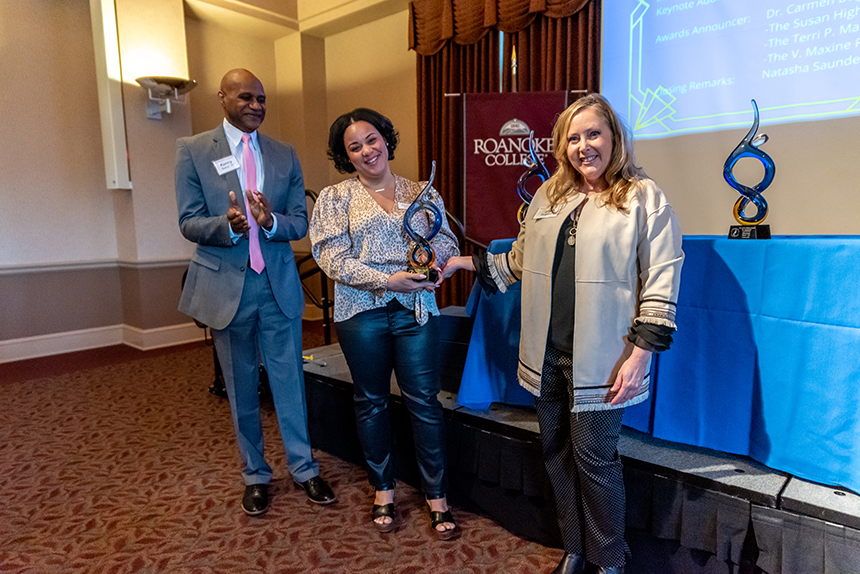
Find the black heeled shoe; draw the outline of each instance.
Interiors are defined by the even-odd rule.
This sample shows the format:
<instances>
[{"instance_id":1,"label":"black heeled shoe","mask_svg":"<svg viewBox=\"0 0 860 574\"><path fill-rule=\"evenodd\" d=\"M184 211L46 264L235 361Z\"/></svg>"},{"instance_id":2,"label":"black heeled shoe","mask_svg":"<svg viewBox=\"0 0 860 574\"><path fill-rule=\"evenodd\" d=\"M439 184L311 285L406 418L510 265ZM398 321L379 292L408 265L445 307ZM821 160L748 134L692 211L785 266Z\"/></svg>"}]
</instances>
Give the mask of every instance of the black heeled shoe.
<instances>
[{"instance_id":1,"label":"black heeled shoe","mask_svg":"<svg viewBox=\"0 0 860 574\"><path fill-rule=\"evenodd\" d=\"M396 526L396 520L397 514L393 503L390 503L382 505L373 504L371 517L374 527L381 533L389 533L395 530ZM377 522L377 519L382 517L391 517L391 522Z\"/></svg>"},{"instance_id":2,"label":"black heeled shoe","mask_svg":"<svg viewBox=\"0 0 860 574\"><path fill-rule=\"evenodd\" d=\"M566 553L552 574L584 574L587 562L584 556L580 554Z\"/></svg>"},{"instance_id":3,"label":"black heeled shoe","mask_svg":"<svg viewBox=\"0 0 860 574\"><path fill-rule=\"evenodd\" d=\"M438 539L445 541L455 538L459 533L458 529L450 509L443 512L441 511L430 511L431 526ZM439 531L436 527L445 523L455 524L453 528Z\"/></svg>"}]
</instances>

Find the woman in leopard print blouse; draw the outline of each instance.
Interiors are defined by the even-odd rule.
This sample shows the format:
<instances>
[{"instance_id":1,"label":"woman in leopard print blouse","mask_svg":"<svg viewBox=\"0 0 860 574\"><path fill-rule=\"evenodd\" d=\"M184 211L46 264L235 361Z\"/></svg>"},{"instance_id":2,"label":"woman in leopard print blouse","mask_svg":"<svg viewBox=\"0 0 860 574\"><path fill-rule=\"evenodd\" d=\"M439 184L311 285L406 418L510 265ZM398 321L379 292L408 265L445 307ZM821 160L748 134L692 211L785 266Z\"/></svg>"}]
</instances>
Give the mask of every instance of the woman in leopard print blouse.
<instances>
[{"instance_id":1,"label":"woman in leopard print blouse","mask_svg":"<svg viewBox=\"0 0 860 574\"><path fill-rule=\"evenodd\" d=\"M403 227L404 213L422 190L422 185L391 173L389 164L397 144L397 133L389 119L372 110L360 108L339 117L330 128L329 153L338 171L356 176L321 191L314 208L309 231L314 256L322 270L336 283L334 317L339 342L353 378L356 419L359 437L368 466L369 481L376 490L371 523L381 532L391 532L397 527L391 457L391 432L387 408L392 368L411 418L418 463L434 533L442 540L452 539L458 531L446 501L447 481L443 411L436 395L440 392L437 310L434 292L439 283L424 281L425 276L406 272L411 241ZM456 239L445 220L432 242L438 266L443 266L450 257L459 255ZM417 233L427 236L431 223L426 217L415 216L410 222ZM434 204L444 213L444 206L439 194L432 190Z\"/></svg>"}]
</instances>

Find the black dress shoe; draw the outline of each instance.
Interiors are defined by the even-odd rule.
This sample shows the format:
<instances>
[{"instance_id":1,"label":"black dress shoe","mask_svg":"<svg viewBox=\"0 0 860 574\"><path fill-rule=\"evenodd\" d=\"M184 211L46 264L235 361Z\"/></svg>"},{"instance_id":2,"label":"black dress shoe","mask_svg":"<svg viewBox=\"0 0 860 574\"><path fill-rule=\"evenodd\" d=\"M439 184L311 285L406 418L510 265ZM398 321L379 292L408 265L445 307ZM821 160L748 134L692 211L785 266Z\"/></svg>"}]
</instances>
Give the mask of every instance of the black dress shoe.
<instances>
[{"instance_id":1,"label":"black dress shoe","mask_svg":"<svg viewBox=\"0 0 860 574\"><path fill-rule=\"evenodd\" d=\"M580 554L566 553L552 574L584 574L587 562L584 556Z\"/></svg>"},{"instance_id":2,"label":"black dress shoe","mask_svg":"<svg viewBox=\"0 0 860 574\"><path fill-rule=\"evenodd\" d=\"M297 485L304 489L305 492L311 501L317 504L326 505L336 502L336 498L334 493L321 477L315 476L304 482L300 483L296 481Z\"/></svg>"},{"instance_id":3,"label":"black dress shoe","mask_svg":"<svg viewBox=\"0 0 860 574\"><path fill-rule=\"evenodd\" d=\"M267 484L254 484L246 486L242 502L242 510L249 516L258 516L266 513L269 507Z\"/></svg>"}]
</instances>

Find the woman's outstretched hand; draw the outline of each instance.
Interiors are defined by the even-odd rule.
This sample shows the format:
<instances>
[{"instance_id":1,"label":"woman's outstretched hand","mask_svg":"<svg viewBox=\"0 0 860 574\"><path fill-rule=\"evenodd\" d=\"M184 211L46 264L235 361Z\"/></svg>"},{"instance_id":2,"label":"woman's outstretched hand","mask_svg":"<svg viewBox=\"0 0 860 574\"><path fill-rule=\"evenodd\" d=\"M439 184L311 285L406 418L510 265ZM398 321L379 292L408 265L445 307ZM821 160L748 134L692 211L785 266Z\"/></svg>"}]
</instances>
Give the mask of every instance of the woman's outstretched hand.
<instances>
[{"instance_id":1,"label":"woman's outstretched hand","mask_svg":"<svg viewBox=\"0 0 860 574\"><path fill-rule=\"evenodd\" d=\"M651 359L652 353L634 345L632 354L624 361L619 370L614 384L610 391L618 393L610 403L614 406L620 405L637 396L641 387Z\"/></svg>"},{"instance_id":2,"label":"woman's outstretched hand","mask_svg":"<svg viewBox=\"0 0 860 574\"><path fill-rule=\"evenodd\" d=\"M442 279L446 279L452 275L458 270L463 269L474 271L474 268L471 256L456 256L448 259L447 263L441 270Z\"/></svg>"}]
</instances>

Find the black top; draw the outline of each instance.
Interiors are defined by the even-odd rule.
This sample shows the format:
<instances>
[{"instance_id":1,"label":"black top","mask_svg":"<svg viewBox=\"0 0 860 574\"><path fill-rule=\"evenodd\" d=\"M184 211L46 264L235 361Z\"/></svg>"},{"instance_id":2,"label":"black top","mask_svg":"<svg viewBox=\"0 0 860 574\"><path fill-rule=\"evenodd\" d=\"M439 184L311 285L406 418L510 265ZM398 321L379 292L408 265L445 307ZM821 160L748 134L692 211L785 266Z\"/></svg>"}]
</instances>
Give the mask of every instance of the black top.
<instances>
[{"instance_id":1,"label":"black top","mask_svg":"<svg viewBox=\"0 0 860 574\"><path fill-rule=\"evenodd\" d=\"M547 346L572 355L575 297L575 266L576 244L570 245L569 240L574 223L572 217L566 217L560 229L556 244L552 273L552 290L551 313L547 338ZM645 323L632 325L629 329L628 340L635 345L648 351L659 352L667 350L672 342L673 327ZM486 292L493 295L498 289L490 274L486 259L486 252L474 253L472 257L478 282Z\"/></svg>"},{"instance_id":2,"label":"black top","mask_svg":"<svg viewBox=\"0 0 860 574\"><path fill-rule=\"evenodd\" d=\"M572 355L575 296L575 262L576 246L567 244L574 224L571 217L566 217L560 229L556 244L552 274L552 299L550 320L547 339L547 346Z\"/></svg>"}]
</instances>

